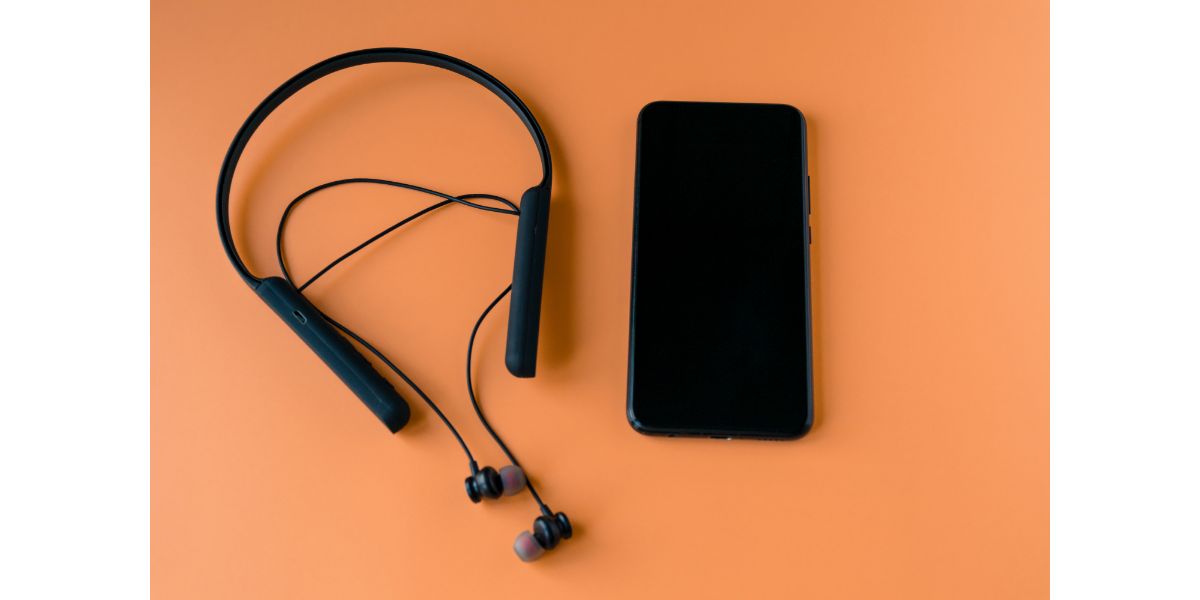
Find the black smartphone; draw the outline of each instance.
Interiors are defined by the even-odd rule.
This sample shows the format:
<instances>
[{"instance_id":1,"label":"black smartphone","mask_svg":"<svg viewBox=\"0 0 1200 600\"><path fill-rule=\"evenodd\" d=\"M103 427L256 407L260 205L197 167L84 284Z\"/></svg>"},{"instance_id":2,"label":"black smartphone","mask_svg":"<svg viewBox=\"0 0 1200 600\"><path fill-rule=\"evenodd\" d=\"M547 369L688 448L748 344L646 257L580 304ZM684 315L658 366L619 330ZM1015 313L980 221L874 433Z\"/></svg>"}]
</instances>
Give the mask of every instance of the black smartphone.
<instances>
[{"instance_id":1,"label":"black smartphone","mask_svg":"<svg viewBox=\"0 0 1200 600\"><path fill-rule=\"evenodd\" d=\"M809 187L805 119L800 111L788 105L692 102L654 102L642 108L638 120L627 407L628 420L637 431L648 434L783 439L799 438L810 429L813 418L813 384L811 351Z\"/></svg>"}]
</instances>

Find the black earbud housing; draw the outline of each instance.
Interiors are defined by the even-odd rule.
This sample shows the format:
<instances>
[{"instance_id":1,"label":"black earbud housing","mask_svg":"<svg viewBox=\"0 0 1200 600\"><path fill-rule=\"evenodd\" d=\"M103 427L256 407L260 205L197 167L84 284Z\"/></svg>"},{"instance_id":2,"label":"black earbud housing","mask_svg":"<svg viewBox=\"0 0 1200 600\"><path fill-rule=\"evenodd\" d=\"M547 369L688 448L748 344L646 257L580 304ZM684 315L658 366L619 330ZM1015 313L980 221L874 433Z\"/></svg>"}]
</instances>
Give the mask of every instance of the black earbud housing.
<instances>
[{"instance_id":1,"label":"black earbud housing","mask_svg":"<svg viewBox=\"0 0 1200 600\"><path fill-rule=\"evenodd\" d=\"M495 499L504 494L504 487L501 475L492 467L488 466L477 470L465 479L465 486L468 496L473 503L479 503L483 498Z\"/></svg>"},{"instance_id":2,"label":"black earbud housing","mask_svg":"<svg viewBox=\"0 0 1200 600\"><path fill-rule=\"evenodd\" d=\"M573 534L573 529L569 519L565 513L559 512L551 515L548 508L544 508L545 514L537 517L534 522L532 532L523 532L519 534L514 543L514 551L523 562L531 562L541 557L545 552L554 548L564 539L570 539Z\"/></svg>"},{"instance_id":3,"label":"black earbud housing","mask_svg":"<svg viewBox=\"0 0 1200 600\"><path fill-rule=\"evenodd\" d=\"M531 560L573 534L565 514L552 514L538 496L523 471L476 406L481 421L513 463L498 472L490 467L479 469L461 436L427 396L385 357L357 335L321 314L289 280L280 243L279 258L287 278L256 276L244 262L235 245L230 216L230 199L236 167L252 136L272 112L300 90L330 74L357 66L378 63L410 63L426 65L453 72L476 82L500 98L518 116L531 135L541 160L542 176L540 183L523 194L520 204L512 286L504 293L511 293L505 362L508 370L517 377L533 377L536 372L540 314L547 245L552 173L549 144L534 115L513 91L491 75L459 59L439 53L409 48L374 48L345 53L314 64L279 86L254 109L239 129L229 147L218 178L216 208L218 231L226 255L241 278L326 364L394 434L406 425L410 417L410 407L387 379L379 373L343 332L383 361L436 411L458 440L470 461L471 475L465 479L465 489L472 502L516 494L528 487L544 513L535 527L535 533L524 532L515 545L522 560ZM486 195L453 197L426 190L451 202L473 197L487 197L513 205L502 198ZM306 195L334 184L351 183L349 179L313 188ZM470 386L470 350L468 346L468 382ZM367 178L354 178L353 182L368 182ZM422 188L390 182L399 187ZM371 183L388 183L374 178Z\"/></svg>"}]
</instances>

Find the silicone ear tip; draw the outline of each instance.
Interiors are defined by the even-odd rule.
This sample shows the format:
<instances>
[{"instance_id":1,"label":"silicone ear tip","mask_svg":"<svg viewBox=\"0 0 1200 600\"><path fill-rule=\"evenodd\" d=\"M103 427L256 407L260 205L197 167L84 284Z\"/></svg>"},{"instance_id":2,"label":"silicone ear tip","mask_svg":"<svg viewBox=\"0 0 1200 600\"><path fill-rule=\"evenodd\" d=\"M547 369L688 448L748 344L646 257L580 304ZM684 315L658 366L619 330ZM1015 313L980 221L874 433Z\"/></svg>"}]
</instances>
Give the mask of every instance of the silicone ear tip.
<instances>
[{"instance_id":1,"label":"silicone ear tip","mask_svg":"<svg viewBox=\"0 0 1200 600\"><path fill-rule=\"evenodd\" d=\"M502 482L504 496L510 496L518 493L524 489L526 485L526 477L522 468L515 465L509 465L500 469L500 475Z\"/></svg>"},{"instance_id":2,"label":"silicone ear tip","mask_svg":"<svg viewBox=\"0 0 1200 600\"><path fill-rule=\"evenodd\" d=\"M526 531L519 534L516 539L514 545L514 550L517 556L524 562L530 562L535 560L542 556L545 552L543 548L529 532Z\"/></svg>"}]
</instances>

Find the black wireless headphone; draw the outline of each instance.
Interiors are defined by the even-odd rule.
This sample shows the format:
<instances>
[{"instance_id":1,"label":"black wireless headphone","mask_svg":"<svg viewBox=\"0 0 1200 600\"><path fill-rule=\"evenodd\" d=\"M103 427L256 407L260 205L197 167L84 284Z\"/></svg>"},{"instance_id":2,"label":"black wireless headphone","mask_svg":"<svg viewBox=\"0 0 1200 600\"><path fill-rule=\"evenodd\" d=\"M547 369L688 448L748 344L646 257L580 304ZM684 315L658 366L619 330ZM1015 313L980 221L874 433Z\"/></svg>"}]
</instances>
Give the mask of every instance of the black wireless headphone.
<instances>
[{"instance_id":1,"label":"black wireless headphone","mask_svg":"<svg viewBox=\"0 0 1200 600\"><path fill-rule=\"evenodd\" d=\"M573 534L567 515L553 512L541 499L516 458L487 421L475 395L471 379L471 356L476 333L489 312L511 291L505 363L509 371L518 378L535 376L542 286L545 258L552 173L548 142L532 113L508 87L481 69L451 56L419 49L381 48L351 52L327 59L297 74L264 99L241 126L228 150L220 172L216 203L219 234L228 258L245 282L341 379L394 434L409 421L410 407L395 389L346 338L354 340L385 364L418 394L453 434L469 460L470 474L464 483L471 502L514 494L528 487L541 512L531 532L522 532L513 546L521 560L531 561ZM356 178L333 181L311 188L292 201L284 211L277 236L277 252L283 277L258 278L245 266L234 244L229 217L229 198L236 165L252 135L274 110L295 93L324 76L355 66L384 62L421 64L445 69L475 81L502 99L520 118L536 143L542 166L542 180L523 194L519 207L501 197L488 194L450 195L414 185L375 178ZM371 344L315 307L301 292L339 263L384 236L427 213L453 203L481 210L519 216L512 283L483 310L470 335L467 352L467 391L478 418L512 464L500 470L478 466L461 435L439 408L413 381ZM439 197L443 200L392 225L330 263L302 285L295 286L284 259L283 230L293 207L313 194L335 186L358 183L379 184L417 191ZM471 199L490 200L503 204L505 208L476 203Z\"/></svg>"}]
</instances>

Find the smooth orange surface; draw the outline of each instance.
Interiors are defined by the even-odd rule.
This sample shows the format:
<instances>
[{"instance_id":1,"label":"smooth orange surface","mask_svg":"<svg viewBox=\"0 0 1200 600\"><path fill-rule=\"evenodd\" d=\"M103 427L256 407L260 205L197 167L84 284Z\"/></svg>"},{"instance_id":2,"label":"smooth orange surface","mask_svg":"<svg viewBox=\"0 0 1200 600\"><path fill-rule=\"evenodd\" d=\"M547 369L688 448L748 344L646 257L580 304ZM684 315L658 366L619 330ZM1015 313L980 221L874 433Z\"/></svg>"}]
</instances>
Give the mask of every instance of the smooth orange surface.
<instances>
[{"instance_id":1,"label":"smooth orange surface","mask_svg":"<svg viewBox=\"0 0 1200 600\"><path fill-rule=\"evenodd\" d=\"M156 598L742 598L763 595L815 598L1044 598L1049 589L1048 334L1048 7L1044 1L556 2L474 2L158 0L152 6L152 590ZM467 465L448 434L410 392L416 418L393 437L236 277L217 242L213 198L220 161L238 125L268 92L302 68L342 51L374 46L410 46L442 51L478 64L511 86L533 107L550 137L556 168L539 377L520 381L503 372L504 318L492 318L481 333L477 379L482 401L555 508L570 512L580 534L539 564L523 565L511 553L512 538L536 516L528 497L472 506L461 489ZM624 405L636 114L645 103L658 99L781 102L801 107L808 119L813 180L817 425L807 438L791 443L666 439L639 436L626 424ZM516 200L537 178L537 155L516 118L489 92L451 74L420 66L373 66L331 77L275 114L251 144L236 183L233 215L241 246L255 272L274 275L273 234L283 205L310 185L346 176L391 177L456 194L491 191ZM469 409L462 375L466 339L476 315L510 278L514 219L452 207L426 219L340 268L310 291L315 302L380 345L442 404L487 463L503 464ZM329 191L298 209L287 239L295 272L302 277L383 226L430 202L410 192L360 187Z\"/></svg>"}]
</instances>

